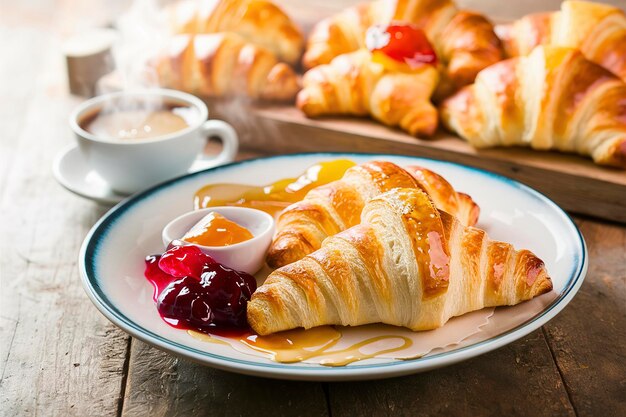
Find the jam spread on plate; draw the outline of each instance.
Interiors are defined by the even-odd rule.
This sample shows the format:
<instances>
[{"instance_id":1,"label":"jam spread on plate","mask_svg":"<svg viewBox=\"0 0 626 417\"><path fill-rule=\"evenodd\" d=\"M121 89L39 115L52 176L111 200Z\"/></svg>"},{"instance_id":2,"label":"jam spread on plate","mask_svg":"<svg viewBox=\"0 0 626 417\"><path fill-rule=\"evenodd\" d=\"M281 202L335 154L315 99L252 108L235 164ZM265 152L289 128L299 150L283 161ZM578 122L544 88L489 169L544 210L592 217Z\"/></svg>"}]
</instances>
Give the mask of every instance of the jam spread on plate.
<instances>
[{"instance_id":1,"label":"jam spread on plate","mask_svg":"<svg viewBox=\"0 0 626 417\"><path fill-rule=\"evenodd\" d=\"M257 287L255 278L244 272L236 271L218 263L195 246L174 246L162 255L153 255L146 258L145 277L154 285L154 299L157 304L157 309L163 320L174 327L206 333L217 333L237 330L248 331L246 316L247 303Z\"/></svg>"}]
</instances>

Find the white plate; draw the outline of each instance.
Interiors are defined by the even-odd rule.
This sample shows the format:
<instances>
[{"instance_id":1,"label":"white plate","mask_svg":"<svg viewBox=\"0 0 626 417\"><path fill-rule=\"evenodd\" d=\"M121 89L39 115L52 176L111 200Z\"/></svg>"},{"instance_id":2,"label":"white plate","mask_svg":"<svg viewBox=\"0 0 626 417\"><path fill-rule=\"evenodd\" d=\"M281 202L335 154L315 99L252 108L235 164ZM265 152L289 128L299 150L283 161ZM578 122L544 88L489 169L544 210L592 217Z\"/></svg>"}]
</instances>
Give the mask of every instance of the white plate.
<instances>
[{"instance_id":1,"label":"white plate","mask_svg":"<svg viewBox=\"0 0 626 417\"><path fill-rule=\"evenodd\" d=\"M349 380L383 378L423 371L447 365L479 355L507 344L533 331L551 319L571 301L582 283L587 269L587 258L584 240L572 220L552 201L535 191L513 180L484 171L451 163L419 158L388 155L339 154L319 153L281 156L245 161L187 175L156 186L130 198L112 209L94 226L84 241L79 257L80 270L86 291L98 309L114 323L135 337L169 352L221 369L248 374L279 378L306 380ZM544 260L553 282L554 293L517 306L496 309L488 324L478 333L460 343L413 360L379 359L357 362L342 368L332 368L309 363L283 364L238 352L229 347L196 340L183 331L170 327L161 320L152 301L152 286L143 278L144 256L162 251L161 228L171 220L192 208L192 197L196 190L208 183L229 182L263 185L282 178L298 175L318 161L347 158L359 163L375 159L389 160L400 165L422 165L443 175L456 189L470 194L482 208L478 226L485 229L492 238L513 243L518 248L528 248Z\"/></svg>"}]
</instances>

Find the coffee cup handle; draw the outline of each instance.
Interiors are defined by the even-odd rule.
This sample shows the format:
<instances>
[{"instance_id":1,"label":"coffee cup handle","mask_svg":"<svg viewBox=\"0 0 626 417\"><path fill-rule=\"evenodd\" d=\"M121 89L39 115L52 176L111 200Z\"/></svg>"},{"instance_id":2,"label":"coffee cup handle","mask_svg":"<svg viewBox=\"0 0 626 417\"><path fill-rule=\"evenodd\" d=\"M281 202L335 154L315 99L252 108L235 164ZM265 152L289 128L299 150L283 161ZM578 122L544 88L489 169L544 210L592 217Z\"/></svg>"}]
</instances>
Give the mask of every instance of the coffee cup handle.
<instances>
[{"instance_id":1,"label":"coffee cup handle","mask_svg":"<svg viewBox=\"0 0 626 417\"><path fill-rule=\"evenodd\" d=\"M238 150L239 143L237 134L233 127L226 122L219 120L207 120L201 127L202 134L205 138L214 137L219 137L222 143L222 151L216 156L200 155L192 167L192 171L197 171L211 167L228 163L234 161Z\"/></svg>"}]
</instances>

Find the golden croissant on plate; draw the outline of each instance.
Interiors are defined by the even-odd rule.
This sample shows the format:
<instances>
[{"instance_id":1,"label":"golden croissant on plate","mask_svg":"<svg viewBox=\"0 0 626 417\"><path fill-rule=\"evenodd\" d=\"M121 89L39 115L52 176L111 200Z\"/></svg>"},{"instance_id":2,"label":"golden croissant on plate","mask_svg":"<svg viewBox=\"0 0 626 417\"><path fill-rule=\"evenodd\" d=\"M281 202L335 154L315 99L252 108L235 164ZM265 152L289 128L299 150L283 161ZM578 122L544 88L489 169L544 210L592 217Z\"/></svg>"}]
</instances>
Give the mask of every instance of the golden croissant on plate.
<instances>
[{"instance_id":1,"label":"golden croissant on plate","mask_svg":"<svg viewBox=\"0 0 626 417\"><path fill-rule=\"evenodd\" d=\"M431 65L422 65L417 68L403 71L390 70L383 64L375 60L372 53L364 48L360 50L334 58L330 64L316 67L306 72L303 78L303 88L297 95L297 107L309 117L315 117L325 115L349 115L364 116L369 115L388 126L398 126L412 135L430 136L435 132L438 121L437 109L429 101L438 81L438 71Z\"/></svg>"},{"instance_id":2,"label":"golden croissant on plate","mask_svg":"<svg viewBox=\"0 0 626 417\"><path fill-rule=\"evenodd\" d=\"M287 64L278 62L274 55L266 49L248 42L242 37L232 32L191 35L177 35L170 39L163 52L153 63L161 85L207 97L245 96L256 99L281 101L294 99L299 87L298 77Z\"/></svg>"},{"instance_id":3,"label":"golden croissant on plate","mask_svg":"<svg viewBox=\"0 0 626 417\"><path fill-rule=\"evenodd\" d=\"M510 24L497 26L497 32L503 41L506 52L509 56L527 55L537 46L544 45L578 48L586 58L606 68L626 81L626 14L619 8L609 5L585 1L564 1L561 5L561 10L557 12L547 12L528 15Z\"/></svg>"},{"instance_id":4,"label":"golden croissant on plate","mask_svg":"<svg viewBox=\"0 0 626 417\"><path fill-rule=\"evenodd\" d=\"M342 179L315 188L307 193L304 199L287 207L278 217L276 234L268 252L267 261L271 267L276 268L299 260L321 247L324 239L359 223L364 205L370 200L389 190L400 187L421 189L426 191L437 207L458 217L463 225L474 225L478 219L479 209L470 196L458 192L442 177L426 168L411 166L404 169L390 162L384 161L372 161L348 169Z\"/></svg>"},{"instance_id":5,"label":"golden croissant on plate","mask_svg":"<svg viewBox=\"0 0 626 417\"><path fill-rule=\"evenodd\" d=\"M302 35L297 27L281 9L270 1L258 0L183 0L173 4L166 9L165 13L174 33L197 34L205 33L234 32L241 36L247 41L272 51L279 60L295 65L300 58L304 41Z\"/></svg>"},{"instance_id":6,"label":"golden croissant on plate","mask_svg":"<svg viewBox=\"0 0 626 417\"><path fill-rule=\"evenodd\" d=\"M567 48L539 46L529 55L502 61L480 72L474 84L466 87L442 103L441 112L443 124L477 147L510 146L529 146L535 149L547 150L551 149L591 156L597 164L626 168L626 83L604 68L586 59L579 50Z\"/></svg>"},{"instance_id":7,"label":"golden croissant on plate","mask_svg":"<svg viewBox=\"0 0 626 417\"><path fill-rule=\"evenodd\" d=\"M471 83L478 72L489 65L502 59L502 48L500 42L493 29L493 25L482 15L466 11L459 11L452 0L379 0L358 5L345 10L318 23L311 32L303 59L304 67L310 68L323 64L327 64L338 55L354 51L365 46L365 35L368 28L374 25L386 25L394 21L410 23L425 31L428 38L435 48L438 56L445 68L443 80L459 87Z\"/></svg>"},{"instance_id":8,"label":"golden croissant on plate","mask_svg":"<svg viewBox=\"0 0 626 417\"><path fill-rule=\"evenodd\" d=\"M345 325L354 326L372 323L382 323L406 327L416 331L433 329L442 326L452 317L491 306L513 305L550 291L552 284L543 262L528 250L516 250L509 244L490 240L484 231L463 225L450 214L437 209L428 195L418 188L396 188L369 201L361 213L361 224L326 239L321 248L301 260L274 271L253 295L247 307L247 318L254 331L261 335L302 327L309 328L324 325Z\"/></svg>"}]
</instances>

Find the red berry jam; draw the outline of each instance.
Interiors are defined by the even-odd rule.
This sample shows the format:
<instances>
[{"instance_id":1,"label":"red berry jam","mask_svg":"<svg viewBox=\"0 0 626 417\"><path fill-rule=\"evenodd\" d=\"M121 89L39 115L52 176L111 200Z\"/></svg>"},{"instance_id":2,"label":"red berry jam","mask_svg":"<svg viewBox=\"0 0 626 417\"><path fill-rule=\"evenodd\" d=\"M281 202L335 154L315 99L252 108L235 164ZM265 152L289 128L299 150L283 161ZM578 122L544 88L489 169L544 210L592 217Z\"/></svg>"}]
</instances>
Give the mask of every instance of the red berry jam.
<instances>
[{"instance_id":1,"label":"red berry jam","mask_svg":"<svg viewBox=\"0 0 626 417\"><path fill-rule=\"evenodd\" d=\"M256 280L249 274L232 269L220 264L194 246L174 246L161 256L157 255L147 257L145 275L155 288L155 299L159 313L166 322L174 327L195 330L207 333L218 333L234 329L247 329L246 312L247 304L256 288Z\"/></svg>"},{"instance_id":2,"label":"red berry jam","mask_svg":"<svg viewBox=\"0 0 626 417\"><path fill-rule=\"evenodd\" d=\"M205 266L216 263L211 257L203 253L197 246L189 245L175 245L170 248L162 255L158 267L164 272L174 277L181 278L186 276L190 276L199 280Z\"/></svg>"},{"instance_id":3,"label":"red berry jam","mask_svg":"<svg viewBox=\"0 0 626 417\"><path fill-rule=\"evenodd\" d=\"M162 256L160 255L150 255L145 258L145 262L146 266L144 274L147 279L152 283L154 290L153 295L153 299L156 303L160 293L167 287L172 280L172 276L162 271L159 267L159 262Z\"/></svg>"},{"instance_id":4,"label":"red berry jam","mask_svg":"<svg viewBox=\"0 0 626 417\"><path fill-rule=\"evenodd\" d=\"M393 23L387 26L373 26L369 28L366 34L366 45L370 51L374 53L379 52L394 60L405 63L412 68L425 64L437 65L437 56L432 46L423 31L415 26L410 24Z\"/></svg>"}]
</instances>

